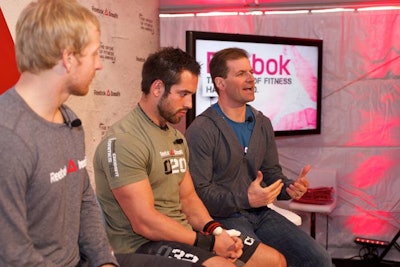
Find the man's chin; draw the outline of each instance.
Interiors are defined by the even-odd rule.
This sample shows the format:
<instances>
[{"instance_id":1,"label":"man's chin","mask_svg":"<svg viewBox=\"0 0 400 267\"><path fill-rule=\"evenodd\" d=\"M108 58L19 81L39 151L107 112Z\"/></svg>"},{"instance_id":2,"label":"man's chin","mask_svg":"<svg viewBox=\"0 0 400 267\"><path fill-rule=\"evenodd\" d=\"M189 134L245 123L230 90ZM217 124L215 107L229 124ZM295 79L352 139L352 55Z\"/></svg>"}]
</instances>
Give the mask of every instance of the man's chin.
<instances>
[{"instance_id":1,"label":"man's chin","mask_svg":"<svg viewBox=\"0 0 400 267\"><path fill-rule=\"evenodd\" d=\"M170 120L167 121L172 124L176 124L180 123L183 117L184 116L175 116L172 118L170 118Z\"/></svg>"},{"instance_id":2,"label":"man's chin","mask_svg":"<svg viewBox=\"0 0 400 267\"><path fill-rule=\"evenodd\" d=\"M69 93L72 95L77 96L86 96L88 94L89 90L89 88L84 88L86 89L77 90L73 90Z\"/></svg>"}]
</instances>

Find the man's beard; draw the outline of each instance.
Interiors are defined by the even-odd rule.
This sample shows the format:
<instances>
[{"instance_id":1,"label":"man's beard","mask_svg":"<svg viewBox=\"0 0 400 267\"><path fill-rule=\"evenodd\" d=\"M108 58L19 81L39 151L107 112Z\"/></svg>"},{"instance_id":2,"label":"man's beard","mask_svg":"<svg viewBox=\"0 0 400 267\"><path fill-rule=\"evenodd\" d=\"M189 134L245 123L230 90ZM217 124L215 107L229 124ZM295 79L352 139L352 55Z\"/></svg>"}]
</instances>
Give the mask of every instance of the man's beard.
<instances>
[{"instance_id":1,"label":"man's beard","mask_svg":"<svg viewBox=\"0 0 400 267\"><path fill-rule=\"evenodd\" d=\"M160 101L157 105L157 108L160 115L163 118L168 122L174 124L176 124L180 122L181 121L181 117L177 116L177 113L181 111L181 110L176 111L178 112L173 112L169 111L168 107L169 107L167 100L166 102L166 97L162 97Z\"/></svg>"}]
</instances>

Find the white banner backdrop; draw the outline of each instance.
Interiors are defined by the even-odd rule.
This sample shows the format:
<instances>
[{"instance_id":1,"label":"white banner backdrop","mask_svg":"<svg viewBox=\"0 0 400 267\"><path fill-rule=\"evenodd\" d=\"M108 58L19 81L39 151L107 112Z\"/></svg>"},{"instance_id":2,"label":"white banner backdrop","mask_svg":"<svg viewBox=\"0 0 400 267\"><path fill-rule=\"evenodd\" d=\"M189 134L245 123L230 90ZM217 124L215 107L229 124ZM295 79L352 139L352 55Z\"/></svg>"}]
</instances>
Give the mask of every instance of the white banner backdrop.
<instances>
[{"instance_id":1,"label":"white banner backdrop","mask_svg":"<svg viewBox=\"0 0 400 267\"><path fill-rule=\"evenodd\" d=\"M102 27L100 56L103 61L103 69L98 71L87 96L83 97L70 97L67 103L78 115L82 120L86 136L86 147L88 162L88 170L93 182L92 160L97 145L109 126L131 111L138 101L141 95L141 68L148 55L159 48L159 33L158 0L137 1L87 0L81 0L82 3L98 15Z\"/></svg>"},{"instance_id":2,"label":"white banner backdrop","mask_svg":"<svg viewBox=\"0 0 400 267\"><path fill-rule=\"evenodd\" d=\"M349 258L357 255L361 246L354 243L355 236L371 238L390 241L400 228L400 136L400 41L400 11L372 11L368 12L350 12L309 14L246 16L190 17L160 18L160 38L161 46L176 46L185 49L185 31L189 30L319 39L324 40L322 104L322 133L318 135L289 137L281 137L277 139L281 164L289 177L294 178L305 164L310 164L315 168L329 168L337 170L338 188L338 205L329 218L328 250L334 258ZM325 246L326 217L322 215L317 215L317 240ZM393 247L385 258L400 261L400 254ZM301 214L303 218L303 229L309 232L309 223L308 214ZM183 132L186 125L179 125Z\"/></svg>"}]
</instances>

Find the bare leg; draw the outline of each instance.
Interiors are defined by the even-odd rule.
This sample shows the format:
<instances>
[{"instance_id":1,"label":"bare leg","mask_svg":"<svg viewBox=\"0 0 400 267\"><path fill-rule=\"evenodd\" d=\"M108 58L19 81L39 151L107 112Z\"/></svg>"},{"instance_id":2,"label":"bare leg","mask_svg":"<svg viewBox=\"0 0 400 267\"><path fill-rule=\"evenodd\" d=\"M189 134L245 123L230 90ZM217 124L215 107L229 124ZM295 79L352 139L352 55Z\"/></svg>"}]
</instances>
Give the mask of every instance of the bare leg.
<instances>
[{"instance_id":1,"label":"bare leg","mask_svg":"<svg viewBox=\"0 0 400 267\"><path fill-rule=\"evenodd\" d=\"M285 257L278 251L275 249L264 244L260 243L260 244L257 248L254 253L249 260L245 265L245 267L261 267L259 266L268 267L285 267L287 266Z\"/></svg>"},{"instance_id":2,"label":"bare leg","mask_svg":"<svg viewBox=\"0 0 400 267\"><path fill-rule=\"evenodd\" d=\"M224 258L219 256L215 256L215 257L210 258L202 263L204 264L203 265L207 267L222 267L220 266L227 267L235 267L235 264L228 260Z\"/></svg>"}]
</instances>

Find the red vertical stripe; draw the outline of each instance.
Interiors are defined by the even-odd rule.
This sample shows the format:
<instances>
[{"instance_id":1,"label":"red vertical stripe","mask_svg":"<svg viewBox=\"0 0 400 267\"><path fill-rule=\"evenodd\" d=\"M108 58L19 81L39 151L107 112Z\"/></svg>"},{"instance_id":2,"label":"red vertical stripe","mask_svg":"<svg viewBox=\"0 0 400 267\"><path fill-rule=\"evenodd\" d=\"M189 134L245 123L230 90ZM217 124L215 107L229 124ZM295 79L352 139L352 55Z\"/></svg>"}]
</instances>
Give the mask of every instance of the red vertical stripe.
<instances>
[{"instance_id":1,"label":"red vertical stripe","mask_svg":"<svg viewBox=\"0 0 400 267\"><path fill-rule=\"evenodd\" d=\"M16 83L20 75L16 63L14 47L14 43L6 22L3 14L1 8L0 9L0 54L1 52L0 61L0 94L1 94Z\"/></svg>"}]
</instances>

